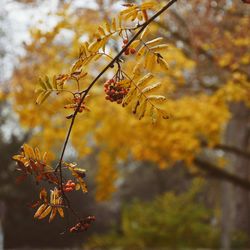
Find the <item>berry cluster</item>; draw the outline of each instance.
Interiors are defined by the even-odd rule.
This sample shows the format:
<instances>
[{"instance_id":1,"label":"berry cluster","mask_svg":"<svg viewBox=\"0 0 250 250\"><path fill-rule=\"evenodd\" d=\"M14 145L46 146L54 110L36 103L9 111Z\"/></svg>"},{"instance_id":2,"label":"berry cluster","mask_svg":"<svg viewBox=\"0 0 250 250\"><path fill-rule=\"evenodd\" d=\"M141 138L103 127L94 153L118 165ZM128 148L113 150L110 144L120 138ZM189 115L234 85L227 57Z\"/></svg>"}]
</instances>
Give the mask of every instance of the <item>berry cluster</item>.
<instances>
[{"instance_id":1,"label":"berry cluster","mask_svg":"<svg viewBox=\"0 0 250 250\"><path fill-rule=\"evenodd\" d=\"M87 217L81 221L71 228L70 229L69 231L72 233L75 232L79 232L86 231L90 226L93 221L95 221L95 216L89 216Z\"/></svg>"},{"instance_id":2,"label":"berry cluster","mask_svg":"<svg viewBox=\"0 0 250 250\"><path fill-rule=\"evenodd\" d=\"M81 100L81 96L79 95L77 96L76 96L72 99L73 103L65 105L64 108L67 109L72 109L76 110ZM85 106L85 102L83 102L80 107L78 112L80 113L84 110L88 110L86 111L90 110Z\"/></svg>"},{"instance_id":3,"label":"berry cluster","mask_svg":"<svg viewBox=\"0 0 250 250\"><path fill-rule=\"evenodd\" d=\"M130 48L128 47L125 51L124 53L125 55L134 54L136 53L136 49L134 48ZM128 42L128 39L124 39L123 41L123 45L122 48L124 48Z\"/></svg>"},{"instance_id":4,"label":"berry cluster","mask_svg":"<svg viewBox=\"0 0 250 250\"><path fill-rule=\"evenodd\" d=\"M118 83L115 79L111 79L107 81L106 82L104 85L104 90L106 94L106 100L108 100L112 102L116 102L119 104L121 104L123 99L127 94L129 90L130 89L119 85L119 80Z\"/></svg>"},{"instance_id":5,"label":"berry cluster","mask_svg":"<svg viewBox=\"0 0 250 250\"><path fill-rule=\"evenodd\" d=\"M70 192L74 190L76 185L72 180L68 180L66 184L65 184L63 189L64 189L65 192Z\"/></svg>"}]
</instances>

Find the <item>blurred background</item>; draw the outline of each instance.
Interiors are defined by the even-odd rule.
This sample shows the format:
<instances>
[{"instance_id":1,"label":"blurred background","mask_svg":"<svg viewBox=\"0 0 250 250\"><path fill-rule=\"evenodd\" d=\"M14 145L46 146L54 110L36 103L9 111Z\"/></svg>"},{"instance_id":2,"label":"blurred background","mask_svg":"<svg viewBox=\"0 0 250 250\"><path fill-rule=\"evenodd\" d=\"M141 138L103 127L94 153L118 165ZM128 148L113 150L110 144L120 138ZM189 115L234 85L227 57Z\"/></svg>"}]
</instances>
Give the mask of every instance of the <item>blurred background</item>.
<instances>
[{"instance_id":1,"label":"blurred background","mask_svg":"<svg viewBox=\"0 0 250 250\"><path fill-rule=\"evenodd\" d=\"M64 249L165 249L250 249L250 58L250 5L239 1L223 0L217 1L195 0L180 0L150 26L148 38L162 36L170 46L165 56L169 64L169 72L161 76L164 86L162 90L168 100L165 107L170 116L169 120L160 121L153 126L149 120L138 121L127 109L104 100L103 85L110 73L104 76L93 89L88 105L91 111L78 117L66 155L67 160L71 160L87 170L88 195L77 195L72 196L73 202L84 216L95 215L97 220L86 233L60 235L66 223L59 218L53 223L33 220L34 210L28 205L37 198L38 187L28 181L17 184L15 165L11 159L25 141L49 153L51 164L56 164L69 123L64 117L69 114L63 107L67 101L68 96L52 95L41 107L35 104L35 90L39 76L52 76L67 72L77 57L81 42L92 38L99 25L115 16L122 7L122 1L102 0L91 1L83 0L0 0L0 209L0 249ZM87 69L86 86L106 62L100 61ZM123 44L109 43L111 53L115 54ZM136 60L130 57L126 69L131 70ZM138 3L142 1L128 1Z\"/></svg>"}]
</instances>

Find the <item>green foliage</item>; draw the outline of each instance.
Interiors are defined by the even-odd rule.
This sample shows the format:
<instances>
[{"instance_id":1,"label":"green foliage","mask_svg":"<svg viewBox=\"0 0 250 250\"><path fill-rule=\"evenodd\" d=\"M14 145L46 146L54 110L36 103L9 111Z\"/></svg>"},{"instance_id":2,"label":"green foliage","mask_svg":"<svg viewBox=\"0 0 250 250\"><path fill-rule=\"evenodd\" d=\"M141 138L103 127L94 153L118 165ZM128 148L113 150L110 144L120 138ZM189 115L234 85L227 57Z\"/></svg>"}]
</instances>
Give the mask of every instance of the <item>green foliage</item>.
<instances>
[{"instance_id":1,"label":"green foliage","mask_svg":"<svg viewBox=\"0 0 250 250\"><path fill-rule=\"evenodd\" d=\"M89 248L112 249L112 248L119 249L163 249L161 248L177 249L199 247L213 248L219 246L219 229L211 223L214 218L212 210L206 208L200 197L202 182L198 179L193 182L192 186L188 192L177 195L172 192L168 192L150 202L143 203L135 200L132 204L128 205L123 209L122 216L122 223L121 234L114 232L101 236L96 236L92 237L89 243Z\"/></svg>"}]
</instances>

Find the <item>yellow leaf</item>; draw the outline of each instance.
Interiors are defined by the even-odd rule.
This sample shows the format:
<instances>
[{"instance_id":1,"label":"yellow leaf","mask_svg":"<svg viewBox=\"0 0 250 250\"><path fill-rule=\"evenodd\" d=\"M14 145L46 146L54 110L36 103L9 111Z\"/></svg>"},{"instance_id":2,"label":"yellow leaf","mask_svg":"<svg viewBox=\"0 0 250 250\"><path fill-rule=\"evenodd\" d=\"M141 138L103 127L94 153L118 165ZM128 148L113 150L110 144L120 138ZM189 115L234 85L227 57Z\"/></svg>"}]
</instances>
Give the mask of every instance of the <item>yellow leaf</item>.
<instances>
[{"instance_id":1,"label":"yellow leaf","mask_svg":"<svg viewBox=\"0 0 250 250\"><path fill-rule=\"evenodd\" d=\"M23 147L24 152L26 157L28 158L35 159L36 158L35 153L32 147L31 148L28 144L24 144Z\"/></svg>"},{"instance_id":2,"label":"yellow leaf","mask_svg":"<svg viewBox=\"0 0 250 250\"><path fill-rule=\"evenodd\" d=\"M141 6L141 8L142 10L147 9L151 9L155 7L156 3L157 2L151 1L147 1L149 2L144 2Z\"/></svg>"},{"instance_id":3,"label":"yellow leaf","mask_svg":"<svg viewBox=\"0 0 250 250\"><path fill-rule=\"evenodd\" d=\"M169 68L168 64L163 58L159 57L158 56L157 61L161 67L163 69L167 71Z\"/></svg>"},{"instance_id":4,"label":"yellow leaf","mask_svg":"<svg viewBox=\"0 0 250 250\"><path fill-rule=\"evenodd\" d=\"M154 58L155 60L155 55L151 53L149 53L146 55L145 64L145 68L149 70L150 71L152 71L155 66L155 62Z\"/></svg>"},{"instance_id":5,"label":"yellow leaf","mask_svg":"<svg viewBox=\"0 0 250 250\"><path fill-rule=\"evenodd\" d=\"M46 85L43 81L42 78L39 77L39 85L40 85L42 89L47 90L47 86Z\"/></svg>"},{"instance_id":6,"label":"yellow leaf","mask_svg":"<svg viewBox=\"0 0 250 250\"><path fill-rule=\"evenodd\" d=\"M35 152L35 159L39 161L41 160L41 156L40 151L36 146L34 150Z\"/></svg>"},{"instance_id":7,"label":"yellow leaf","mask_svg":"<svg viewBox=\"0 0 250 250\"><path fill-rule=\"evenodd\" d=\"M99 33L104 36L106 36L105 32L102 26L99 26L98 29Z\"/></svg>"},{"instance_id":8,"label":"yellow leaf","mask_svg":"<svg viewBox=\"0 0 250 250\"><path fill-rule=\"evenodd\" d=\"M156 123L158 114L157 113L156 109L152 104L150 111L150 115L152 123L155 124Z\"/></svg>"},{"instance_id":9,"label":"yellow leaf","mask_svg":"<svg viewBox=\"0 0 250 250\"><path fill-rule=\"evenodd\" d=\"M141 40L147 35L149 31L148 26L143 30L143 32L141 34L140 38Z\"/></svg>"},{"instance_id":10,"label":"yellow leaf","mask_svg":"<svg viewBox=\"0 0 250 250\"><path fill-rule=\"evenodd\" d=\"M144 88L142 91L142 93L147 93L152 91L160 87L161 85L161 83L159 82L157 83L156 83Z\"/></svg>"},{"instance_id":11,"label":"yellow leaf","mask_svg":"<svg viewBox=\"0 0 250 250\"><path fill-rule=\"evenodd\" d=\"M48 76L46 74L45 78L45 82L47 89L53 89L53 88L51 84Z\"/></svg>"},{"instance_id":12,"label":"yellow leaf","mask_svg":"<svg viewBox=\"0 0 250 250\"><path fill-rule=\"evenodd\" d=\"M123 100L122 105L124 107L128 105L131 101L132 100L136 93L136 88L134 87L130 89L130 90Z\"/></svg>"},{"instance_id":13,"label":"yellow leaf","mask_svg":"<svg viewBox=\"0 0 250 250\"><path fill-rule=\"evenodd\" d=\"M161 52L161 51L166 49L167 47L168 49L168 45L166 44L160 44L162 45L158 45L151 47L150 46L150 50L154 52Z\"/></svg>"},{"instance_id":14,"label":"yellow leaf","mask_svg":"<svg viewBox=\"0 0 250 250\"><path fill-rule=\"evenodd\" d=\"M140 57L143 56L146 50L146 48L144 45L142 46L141 47L138 51L136 55L136 57Z\"/></svg>"},{"instance_id":15,"label":"yellow leaf","mask_svg":"<svg viewBox=\"0 0 250 250\"><path fill-rule=\"evenodd\" d=\"M143 101L140 105L138 111L138 119L140 120L144 117L147 107L147 105L148 103L146 99L144 100Z\"/></svg>"},{"instance_id":16,"label":"yellow leaf","mask_svg":"<svg viewBox=\"0 0 250 250\"><path fill-rule=\"evenodd\" d=\"M40 104L39 105L43 103L49 96L51 93L50 91L45 91L47 92L43 92L40 94L39 95L36 100L36 104Z\"/></svg>"},{"instance_id":17,"label":"yellow leaf","mask_svg":"<svg viewBox=\"0 0 250 250\"><path fill-rule=\"evenodd\" d=\"M40 194L39 195L41 200L45 201L47 198L47 193L44 187L40 192Z\"/></svg>"},{"instance_id":18,"label":"yellow leaf","mask_svg":"<svg viewBox=\"0 0 250 250\"><path fill-rule=\"evenodd\" d=\"M163 102L167 99L166 98L165 96L157 95L151 95L146 97L151 101L159 102Z\"/></svg>"},{"instance_id":19,"label":"yellow leaf","mask_svg":"<svg viewBox=\"0 0 250 250\"><path fill-rule=\"evenodd\" d=\"M126 9L121 11L120 14L121 15L126 15L134 11L135 9L136 11L137 6L133 5L135 6L132 6Z\"/></svg>"},{"instance_id":20,"label":"yellow leaf","mask_svg":"<svg viewBox=\"0 0 250 250\"><path fill-rule=\"evenodd\" d=\"M159 37L157 38L156 38L145 43L145 44L149 46L150 44L150 46L154 46L155 45L163 40L163 37Z\"/></svg>"},{"instance_id":21,"label":"yellow leaf","mask_svg":"<svg viewBox=\"0 0 250 250\"><path fill-rule=\"evenodd\" d=\"M112 24L111 24L113 31L116 31L116 19L114 17L112 20Z\"/></svg>"},{"instance_id":22,"label":"yellow leaf","mask_svg":"<svg viewBox=\"0 0 250 250\"><path fill-rule=\"evenodd\" d=\"M44 219L48 214L49 216L50 211L51 213L52 207L50 206L48 206L44 212L38 217L39 220Z\"/></svg>"},{"instance_id":23,"label":"yellow leaf","mask_svg":"<svg viewBox=\"0 0 250 250\"><path fill-rule=\"evenodd\" d=\"M52 85L54 89L57 89L57 85L56 76L55 74L53 77Z\"/></svg>"},{"instance_id":24,"label":"yellow leaf","mask_svg":"<svg viewBox=\"0 0 250 250\"><path fill-rule=\"evenodd\" d=\"M46 204L42 204L38 209L34 215L34 219L35 218L41 217L39 216L44 212L48 205Z\"/></svg>"},{"instance_id":25,"label":"yellow leaf","mask_svg":"<svg viewBox=\"0 0 250 250\"><path fill-rule=\"evenodd\" d=\"M140 85L140 87L144 86L151 81L154 77L151 73L147 73L149 74L146 74L143 78L138 81L137 86L139 87Z\"/></svg>"},{"instance_id":26,"label":"yellow leaf","mask_svg":"<svg viewBox=\"0 0 250 250\"><path fill-rule=\"evenodd\" d=\"M124 17L127 19L131 18L131 21L133 21L137 18L138 12L138 10L136 9L132 11Z\"/></svg>"},{"instance_id":27,"label":"yellow leaf","mask_svg":"<svg viewBox=\"0 0 250 250\"><path fill-rule=\"evenodd\" d=\"M59 207L60 208L57 208L59 215L63 218L64 217L64 213L63 208Z\"/></svg>"},{"instance_id":28,"label":"yellow leaf","mask_svg":"<svg viewBox=\"0 0 250 250\"><path fill-rule=\"evenodd\" d=\"M135 48L140 44L140 40L136 40L132 42L130 46L130 48Z\"/></svg>"},{"instance_id":29,"label":"yellow leaf","mask_svg":"<svg viewBox=\"0 0 250 250\"><path fill-rule=\"evenodd\" d=\"M50 215L49 220L49 224L55 217L57 212L57 208L53 208Z\"/></svg>"},{"instance_id":30,"label":"yellow leaf","mask_svg":"<svg viewBox=\"0 0 250 250\"><path fill-rule=\"evenodd\" d=\"M111 33L110 25L107 21L105 24L106 31L109 33Z\"/></svg>"},{"instance_id":31,"label":"yellow leaf","mask_svg":"<svg viewBox=\"0 0 250 250\"><path fill-rule=\"evenodd\" d=\"M81 187L79 183L77 183L75 187L75 190L79 190Z\"/></svg>"}]
</instances>

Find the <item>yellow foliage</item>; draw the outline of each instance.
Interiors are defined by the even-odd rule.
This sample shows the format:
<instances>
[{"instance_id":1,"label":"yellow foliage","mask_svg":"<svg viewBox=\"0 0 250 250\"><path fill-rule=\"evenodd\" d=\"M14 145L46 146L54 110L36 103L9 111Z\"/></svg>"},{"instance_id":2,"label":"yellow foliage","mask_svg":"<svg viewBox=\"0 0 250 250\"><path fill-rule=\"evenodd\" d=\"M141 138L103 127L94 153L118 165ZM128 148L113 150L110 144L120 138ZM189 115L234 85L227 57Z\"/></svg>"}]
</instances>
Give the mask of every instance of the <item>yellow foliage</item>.
<instances>
[{"instance_id":1,"label":"yellow foliage","mask_svg":"<svg viewBox=\"0 0 250 250\"><path fill-rule=\"evenodd\" d=\"M158 24L153 24L148 31L141 35L140 39L130 46L137 49L137 55L125 59L124 70L135 82L135 86L139 87L145 84L144 88L135 94L135 100L140 100L140 91L147 94L145 98L149 99L149 93L159 109L163 109L170 118L166 120L160 120L152 126L152 116L155 121L159 114L155 112L151 117L139 121L131 115L131 105L126 109L106 101L103 86L104 82L112 76L112 70L93 87L87 102L90 112L84 112L78 115L72 132L71 143L81 158L90 154L93 148L98 148L97 158L99 167L96 178L97 186L96 196L98 200L109 198L116 188L115 183L118 176L116 165L119 160L125 161L132 156L134 160L155 162L160 168L169 167L178 161L185 161L191 168L193 158L202 151L202 141L206 141L211 148L221 141L223 131L230 117L228 102L243 101L250 106L250 85L245 73L239 71L249 63L249 54L241 52L238 58L238 51L244 50L249 44L249 33L245 32L243 37L241 30L235 33L228 31L223 34L224 44L216 40L217 36L222 34L216 29L211 34L211 40L205 41L203 47L206 51L218 49L216 56L218 71L223 76L218 89L212 92L202 89L197 92L191 92L191 85L187 85L186 75L191 75L199 66L193 57L187 55L183 49L177 47L169 41L159 38L155 41L150 34L158 31ZM74 70L82 70L88 73L80 84L81 89L85 89L97 74L111 59L97 55L104 45L112 58L116 53L111 46L113 42L107 43L122 31L124 19L113 20L103 25L100 13L93 10L76 14L63 13L63 19L50 32L46 33L33 29L32 34L33 42L26 46L27 54L21 59L20 66L16 71L12 81L12 90L13 106L20 119L21 124L28 129L34 129L30 143L50 152L51 160L60 149L70 122L64 118L69 115L69 111L63 108L69 101L70 94L66 92L57 94L51 91L50 96L42 105L36 105L34 92L38 77L47 75L51 78L59 73L70 75L65 85L68 92L77 87L70 77ZM148 18L143 12L145 5L136 6L132 4L120 15L128 19L139 20ZM70 30L74 33L73 39L70 44L56 44L56 38L64 28ZM141 80L147 73L149 68L156 80L152 84L160 82L162 86L153 86ZM149 105L144 108L141 101L139 117L152 110ZM94 33L96 38L92 43L80 42L80 37L92 38ZM159 87L164 96L149 92ZM238 23L246 28L248 24L245 17ZM89 56L96 59L93 65L85 58ZM117 48L122 46L121 39L117 38ZM154 8L155 4L148 2L149 9ZM148 48L140 43L141 39L147 43ZM89 25L89 18L97 25ZM224 79L224 69L228 70ZM79 47L81 56L76 60L79 55ZM167 73L162 71L169 68Z\"/></svg>"},{"instance_id":2,"label":"yellow foliage","mask_svg":"<svg viewBox=\"0 0 250 250\"><path fill-rule=\"evenodd\" d=\"M112 193L116 190L115 185L115 181L117 177L117 171L114 166L115 164L115 159L113 155L104 151L102 151L99 155L99 169L97 173L96 180L97 184L98 184L96 192L96 198L98 201L102 201L110 198Z\"/></svg>"}]
</instances>

